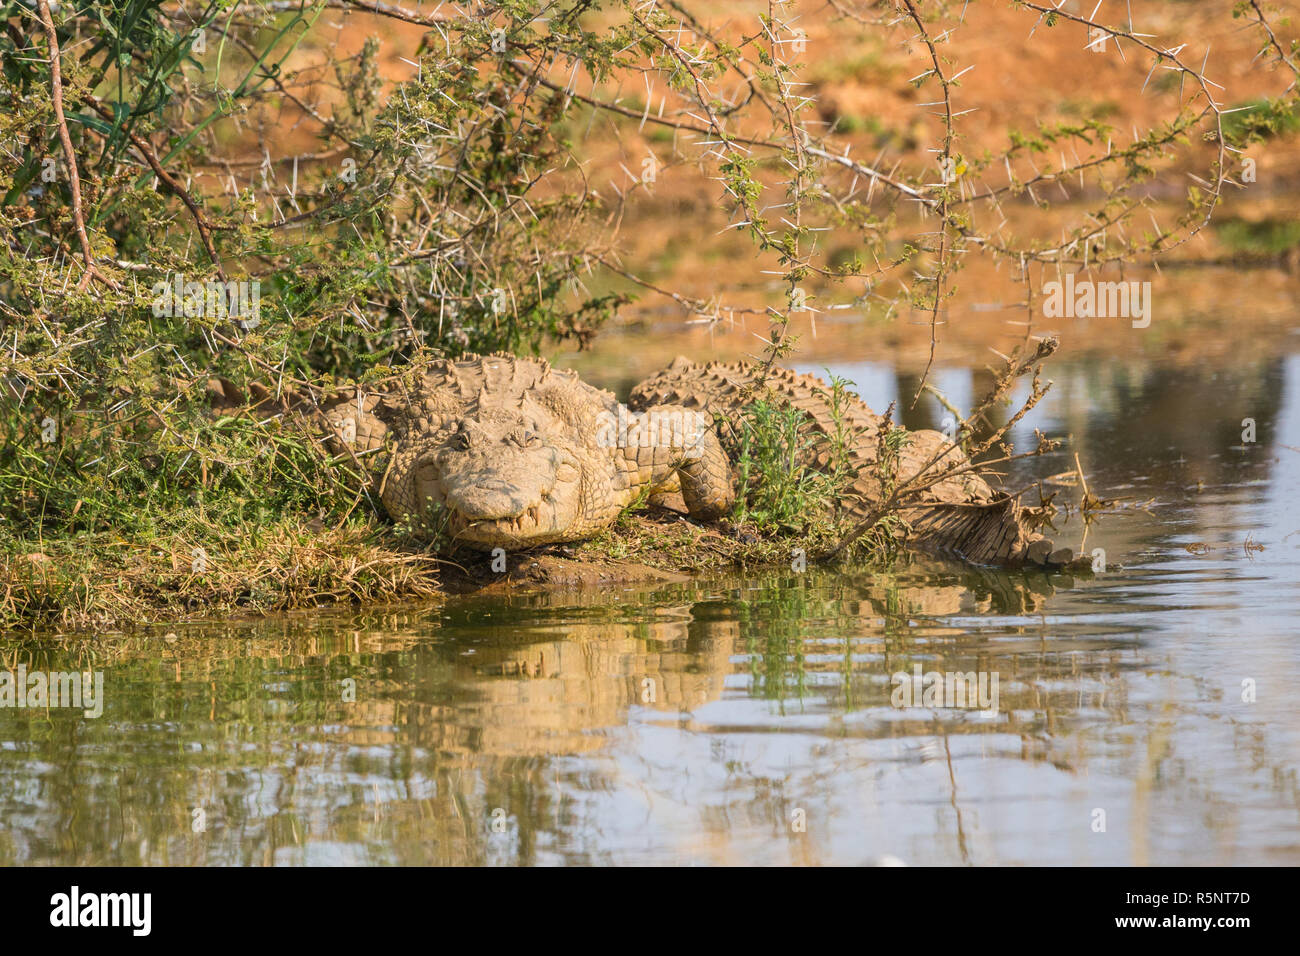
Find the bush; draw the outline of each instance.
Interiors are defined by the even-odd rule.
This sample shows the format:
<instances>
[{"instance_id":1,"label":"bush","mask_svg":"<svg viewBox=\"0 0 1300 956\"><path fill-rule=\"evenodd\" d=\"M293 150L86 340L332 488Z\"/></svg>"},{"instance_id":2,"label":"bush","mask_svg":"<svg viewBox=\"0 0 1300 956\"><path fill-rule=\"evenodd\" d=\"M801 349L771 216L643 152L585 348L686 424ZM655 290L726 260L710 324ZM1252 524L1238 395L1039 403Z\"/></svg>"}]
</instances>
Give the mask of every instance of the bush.
<instances>
[{"instance_id":1,"label":"bush","mask_svg":"<svg viewBox=\"0 0 1300 956\"><path fill-rule=\"evenodd\" d=\"M361 477L329 465L311 437L319 426L308 413L262 423L246 416L214 418L212 382L241 401L253 383L315 397L338 381L375 382L394 369L465 351L534 350L546 339L588 341L622 298L573 292L580 272L588 270L598 204L549 177L544 195L536 188L543 170L565 163L565 144L558 134L562 94L538 86L520 96L511 70L483 70L495 56L490 24L472 25L421 58L419 75L382 100L373 39L354 57L335 59L338 98L314 161L251 163L231 156L232 120L255 117L290 98L296 52L325 5L275 12L282 5L210 3L187 13L159 0L120 0L59 6L51 16L59 57L29 3L0 3L0 19L24 28L0 33L0 138L24 148L0 152L0 328L8 353L0 407L0 519L5 537L20 541L73 533L146 534L177 520L180 509L202 507L208 520L227 528L285 511L340 515L357 505ZM278 153L271 128L236 148L236 156ZM523 23L511 41L529 47L537 26ZM51 96L55 62L61 64L61 103ZM547 42L559 54L565 44L551 30Z\"/></svg>"}]
</instances>

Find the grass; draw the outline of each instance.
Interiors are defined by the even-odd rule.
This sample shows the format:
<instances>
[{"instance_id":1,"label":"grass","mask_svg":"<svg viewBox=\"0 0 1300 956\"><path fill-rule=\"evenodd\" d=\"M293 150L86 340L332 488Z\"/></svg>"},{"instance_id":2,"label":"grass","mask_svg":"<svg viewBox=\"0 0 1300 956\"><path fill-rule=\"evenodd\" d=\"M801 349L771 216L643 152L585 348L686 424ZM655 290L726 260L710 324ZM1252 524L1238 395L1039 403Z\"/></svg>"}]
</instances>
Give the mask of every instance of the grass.
<instances>
[{"instance_id":1,"label":"grass","mask_svg":"<svg viewBox=\"0 0 1300 956\"><path fill-rule=\"evenodd\" d=\"M822 393L827 403L831 425L825 435L817 431L811 418L795 407L759 398L751 404L729 437L737 478L737 499L731 520L740 527L762 529L760 533L820 539L838 539L846 530L842 505L843 494L858 476L851 449L854 437L845 415L849 403L857 399L848 389L849 382L828 373L831 385ZM883 433L873 469L886 495L892 486L899 450L906 433L899 429ZM903 529L889 516L863 546L875 560L886 560L895 549L896 532Z\"/></svg>"},{"instance_id":2,"label":"grass","mask_svg":"<svg viewBox=\"0 0 1300 956\"><path fill-rule=\"evenodd\" d=\"M405 542L395 531L360 518L335 527L293 516L251 528L244 534L212 527L140 541L104 533L47 541L38 549L9 543L0 558L0 629L76 629L247 614L259 614L335 604L386 603L438 594L439 559Z\"/></svg>"},{"instance_id":3,"label":"grass","mask_svg":"<svg viewBox=\"0 0 1300 956\"><path fill-rule=\"evenodd\" d=\"M833 498L836 487L836 477L802 465L800 460L813 452L815 438L809 432L805 415L798 408L771 404L763 399L754 403L740 422L736 471L738 476L737 500L733 514L735 522L800 534L819 518Z\"/></svg>"},{"instance_id":4,"label":"grass","mask_svg":"<svg viewBox=\"0 0 1300 956\"><path fill-rule=\"evenodd\" d=\"M1300 222L1288 219L1265 219L1257 221L1236 218L1221 220L1215 224L1217 237L1234 253L1248 257L1269 259L1283 255L1300 245Z\"/></svg>"},{"instance_id":5,"label":"grass","mask_svg":"<svg viewBox=\"0 0 1300 956\"><path fill-rule=\"evenodd\" d=\"M354 463L330 456L316 435L320 427L291 408L213 408L203 390L161 419L142 384L140 401L122 404L118 411L60 410L48 416L47 442L40 433L41 422L12 403L0 402L0 493L0 629L77 629L221 615L271 612L341 603L376 603L436 594L439 561L408 543L410 538L383 522Z\"/></svg>"},{"instance_id":6,"label":"grass","mask_svg":"<svg viewBox=\"0 0 1300 956\"><path fill-rule=\"evenodd\" d=\"M737 569L790 568L799 560L799 552L810 555L829 550L836 540L829 525L815 526L800 534L782 533L760 536L729 521L709 528L686 521L674 513L651 509L648 513L626 512L611 528L571 549L576 560L594 563L613 561L638 563L658 570L695 574Z\"/></svg>"}]
</instances>

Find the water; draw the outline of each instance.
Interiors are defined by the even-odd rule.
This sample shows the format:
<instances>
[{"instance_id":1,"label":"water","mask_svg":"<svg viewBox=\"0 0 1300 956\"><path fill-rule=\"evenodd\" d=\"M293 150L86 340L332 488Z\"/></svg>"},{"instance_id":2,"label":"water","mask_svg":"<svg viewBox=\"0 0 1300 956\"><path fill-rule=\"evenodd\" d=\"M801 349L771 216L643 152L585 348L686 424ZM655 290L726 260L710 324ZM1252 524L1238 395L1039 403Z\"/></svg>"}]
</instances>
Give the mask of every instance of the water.
<instances>
[{"instance_id":1,"label":"water","mask_svg":"<svg viewBox=\"0 0 1300 956\"><path fill-rule=\"evenodd\" d=\"M1171 368L1140 359L1054 361L1055 390L1015 434L1025 448L1034 427L1074 438L1069 450L1017 467L1008 484L1070 470L1078 450L1095 494L1129 500L1086 532L1075 518L1059 526L1058 542L1105 550L1107 571L1077 578L968 569L918 561L889 574L772 573L645 589L453 600L444 605L99 635L78 641L0 639L0 670L102 669L106 699L99 719L66 710L0 710L0 863L265 864L860 863L895 858L910 864L1300 864L1300 730L1295 693L1300 684L1300 506L1300 411L1300 354L1249 364ZM921 671L997 674L997 711L892 706L895 673ZM886 367L842 365L875 408L915 386ZM945 369L935 380L960 404L980 390L980 374ZM910 425L941 425L937 404L904 416ZM1242 418L1255 419L1258 442L1242 444Z\"/></svg>"}]
</instances>

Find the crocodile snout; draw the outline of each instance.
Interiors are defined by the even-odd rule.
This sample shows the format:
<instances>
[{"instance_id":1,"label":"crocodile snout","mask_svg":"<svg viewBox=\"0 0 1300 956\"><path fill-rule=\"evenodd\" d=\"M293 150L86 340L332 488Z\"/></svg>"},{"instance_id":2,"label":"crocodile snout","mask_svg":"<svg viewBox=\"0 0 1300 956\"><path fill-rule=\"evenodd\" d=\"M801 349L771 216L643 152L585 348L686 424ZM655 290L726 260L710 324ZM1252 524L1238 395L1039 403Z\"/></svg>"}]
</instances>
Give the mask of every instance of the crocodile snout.
<instances>
[{"instance_id":1,"label":"crocodile snout","mask_svg":"<svg viewBox=\"0 0 1300 956\"><path fill-rule=\"evenodd\" d=\"M537 505L550 490L538 476L534 476L525 484L477 476L468 476L456 483L455 487L447 489L446 504L469 521L496 520L516 518Z\"/></svg>"}]
</instances>

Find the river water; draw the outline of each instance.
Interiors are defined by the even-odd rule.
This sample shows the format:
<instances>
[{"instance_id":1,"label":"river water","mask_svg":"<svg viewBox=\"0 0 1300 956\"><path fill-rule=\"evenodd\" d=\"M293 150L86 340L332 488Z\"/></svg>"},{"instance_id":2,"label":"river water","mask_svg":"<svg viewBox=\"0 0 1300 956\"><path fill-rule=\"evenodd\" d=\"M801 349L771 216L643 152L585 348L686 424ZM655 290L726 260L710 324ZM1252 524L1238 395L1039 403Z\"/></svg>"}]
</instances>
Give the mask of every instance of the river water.
<instances>
[{"instance_id":1,"label":"river water","mask_svg":"<svg viewBox=\"0 0 1300 956\"><path fill-rule=\"evenodd\" d=\"M1300 864L1300 353L1247 363L1161 365L1142 358L1053 361L1054 390L1015 434L1026 448L1033 428L1073 439L1067 450L1017 466L1009 485L1070 470L1077 450L1093 492L1121 504L1085 530L1076 515L1058 523L1057 542L1105 551L1106 571L1077 577L1006 573L914 561L887 573L778 572L658 587L452 600L440 605L159 629L70 640L0 638L1 670L103 672L102 716L65 709L0 709L0 864L538 864L593 863L714 864ZM994 707L948 699L899 701L900 673L996 677ZM878 410L915 384L884 365L833 365ZM942 368L934 381L962 407L980 389L982 373ZM921 405L908 425L941 425L942 409ZM1245 418L1255 420L1256 442L1242 442Z\"/></svg>"}]
</instances>

